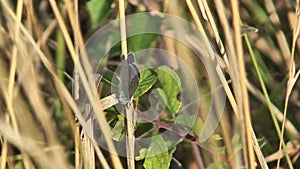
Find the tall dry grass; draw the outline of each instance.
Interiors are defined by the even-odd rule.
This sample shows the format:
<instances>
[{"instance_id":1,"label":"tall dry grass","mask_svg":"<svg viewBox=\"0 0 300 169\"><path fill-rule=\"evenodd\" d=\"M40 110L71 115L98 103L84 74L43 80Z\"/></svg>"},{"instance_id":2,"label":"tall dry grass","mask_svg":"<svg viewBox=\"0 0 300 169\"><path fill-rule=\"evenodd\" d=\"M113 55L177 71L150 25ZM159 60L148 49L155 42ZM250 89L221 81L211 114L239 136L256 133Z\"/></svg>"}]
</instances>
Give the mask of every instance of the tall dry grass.
<instances>
[{"instance_id":1,"label":"tall dry grass","mask_svg":"<svg viewBox=\"0 0 300 169\"><path fill-rule=\"evenodd\" d=\"M216 132L222 139L212 139L207 143L200 145L187 139L178 145L171 164L171 168L249 168L300 168L299 158L300 153L299 134L300 121L299 82L299 57L300 44L298 40L299 32L299 1L274 1L224 0L207 1L203 0L169 1L121 1L112 2L111 8L104 12L110 13L97 26L103 25L109 21L128 14L144 10L165 12L185 18L195 25L204 36L211 41L212 47L219 54L222 67L217 70L220 79L225 90L228 102L224 115ZM94 30L81 19L86 5L84 1L25 0L11 1L1 0L0 7L0 103L1 169L10 168L120 168L127 168L126 159L117 156L101 106L92 85L94 80L85 75L90 73L91 69L86 56L84 54L82 64L77 64L76 72L84 81L81 87L85 89L111 153L102 150L82 131L82 127L89 128L91 124L78 124L77 119L84 119L72 95L70 84L79 82L73 74L73 69L86 40ZM195 74L206 74L198 67L190 49L176 41L166 38L162 41L168 50L173 52L186 62ZM198 117L205 117L209 105L208 101L203 101ZM122 53L127 54L126 39L122 44ZM258 28L258 33L249 28L246 24ZM136 169L142 167L141 162L135 162ZM191 154L192 158L183 156L185 152ZM129 166L134 167L133 161L128 161ZM200 89L202 95L206 90Z\"/></svg>"}]
</instances>

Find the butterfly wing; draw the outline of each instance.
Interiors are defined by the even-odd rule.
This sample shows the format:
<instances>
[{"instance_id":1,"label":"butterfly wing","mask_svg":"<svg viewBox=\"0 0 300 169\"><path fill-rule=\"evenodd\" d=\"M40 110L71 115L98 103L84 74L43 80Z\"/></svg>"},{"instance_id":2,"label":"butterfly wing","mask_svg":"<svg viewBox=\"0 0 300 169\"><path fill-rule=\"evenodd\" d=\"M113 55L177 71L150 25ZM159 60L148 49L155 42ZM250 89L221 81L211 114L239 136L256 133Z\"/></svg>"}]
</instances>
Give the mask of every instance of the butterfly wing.
<instances>
[{"instance_id":1,"label":"butterfly wing","mask_svg":"<svg viewBox=\"0 0 300 169\"><path fill-rule=\"evenodd\" d=\"M131 98L137 89L139 84L140 76L140 71L137 66L135 61L135 57L134 53L131 52L128 54L127 63L129 66L129 96Z\"/></svg>"},{"instance_id":2,"label":"butterfly wing","mask_svg":"<svg viewBox=\"0 0 300 169\"><path fill-rule=\"evenodd\" d=\"M137 66L135 62L135 56L132 52L130 53L129 53L127 58L126 60L124 56L120 58L122 58L122 62L120 68L120 84L119 99L122 104L126 105L131 102L132 98L132 97L138 86L140 76L138 67Z\"/></svg>"}]
</instances>

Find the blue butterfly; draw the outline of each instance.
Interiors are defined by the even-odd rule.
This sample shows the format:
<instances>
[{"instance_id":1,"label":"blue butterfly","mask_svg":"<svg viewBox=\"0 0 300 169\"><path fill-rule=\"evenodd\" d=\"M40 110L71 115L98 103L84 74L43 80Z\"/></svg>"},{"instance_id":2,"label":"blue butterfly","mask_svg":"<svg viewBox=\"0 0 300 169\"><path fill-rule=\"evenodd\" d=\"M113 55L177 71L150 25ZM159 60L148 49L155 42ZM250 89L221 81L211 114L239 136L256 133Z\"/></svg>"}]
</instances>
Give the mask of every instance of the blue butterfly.
<instances>
[{"instance_id":1,"label":"blue butterfly","mask_svg":"<svg viewBox=\"0 0 300 169\"><path fill-rule=\"evenodd\" d=\"M101 81L102 82L103 81L109 83L111 87L111 95L107 96L108 97L101 98L100 102L103 109L106 109L119 103L121 103L121 108L119 104L116 108L122 111L125 107L129 108L131 105L133 101L133 95L138 87L140 76L140 71L135 61L135 57L134 53L130 52L127 57L126 59L124 55L121 56L121 62L117 69L113 72L110 70L103 70L95 75L96 88L98 88ZM93 116L93 113L91 113L87 115L87 120ZM108 76L109 78L105 77Z\"/></svg>"}]
</instances>

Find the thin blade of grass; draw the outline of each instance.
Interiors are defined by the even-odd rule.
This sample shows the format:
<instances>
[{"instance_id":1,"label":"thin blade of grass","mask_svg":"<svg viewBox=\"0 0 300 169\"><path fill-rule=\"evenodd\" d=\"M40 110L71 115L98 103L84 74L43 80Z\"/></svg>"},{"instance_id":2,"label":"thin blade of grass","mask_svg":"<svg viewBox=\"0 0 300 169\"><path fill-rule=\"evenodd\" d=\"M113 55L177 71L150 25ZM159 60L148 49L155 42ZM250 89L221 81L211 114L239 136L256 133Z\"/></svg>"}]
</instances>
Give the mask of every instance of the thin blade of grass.
<instances>
[{"instance_id":1,"label":"thin blade of grass","mask_svg":"<svg viewBox=\"0 0 300 169\"><path fill-rule=\"evenodd\" d=\"M244 38L252 60L254 66L259 80L261 86L265 97L267 101L268 107L269 108L272 119L277 133L279 138L280 138L280 128L278 122L277 122L275 114L273 110L270 98L264 82L257 63L256 60L254 53L251 46L250 41L247 36L244 36ZM293 168L290 158L287 153L286 154L285 152L286 157L287 160L290 168ZM284 151L286 152L286 146L284 142L283 143L283 147Z\"/></svg>"},{"instance_id":2,"label":"thin blade of grass","mask_svg":"<svg viewBox=\"0 0 300 169\"><path fill-rule=\"evenodd\" d=\"M245 136L244 147L244 154L245 162L246 166L250 169L254 169L255 167L255 159L253 151L251 131L252 131L251 118L249 105L249 101L248 92L246 86L246 79L245 64L243 56L243 51L241 37L240 18L238 5L239 5L237 0L231 0L231 4L233 19L234 34L235 40L235 44L237 56L238 64L238 69L240 76L239 75L240 79L239 78L240 84L242 97L237 99L241 99L241 102L236 102L241 105L242 108L241 113L243 114L243 118L242 118L244 123L243 128L243 135Z\"/></svg>"}]
</instances>

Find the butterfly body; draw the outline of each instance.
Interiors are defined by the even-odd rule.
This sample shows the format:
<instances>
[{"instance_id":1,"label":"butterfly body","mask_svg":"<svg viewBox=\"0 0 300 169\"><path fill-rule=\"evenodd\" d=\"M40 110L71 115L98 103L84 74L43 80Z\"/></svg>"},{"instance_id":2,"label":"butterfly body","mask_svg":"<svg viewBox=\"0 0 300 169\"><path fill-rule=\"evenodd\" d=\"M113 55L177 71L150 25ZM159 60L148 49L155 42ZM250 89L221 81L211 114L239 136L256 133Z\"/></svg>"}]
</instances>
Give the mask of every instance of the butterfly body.
<instances>
[{"instance_id":1,"label":"butterfly body","mask_svg":"<svg viewBox=\"0 0 300 169\"><path fill-rule=\"evenodd\" d=\"M120 100L121 104L127 107L129 107L130 106L132 101L132 97L138 86L140 76L138 67L137 66L135 63L135 57L133 53L129 53L127 58L126 60L124 56L121 56L122 62L120 66L120 74L119 72L120 78L119 97L119 102Z\"/></svg>"}]
</instances>

